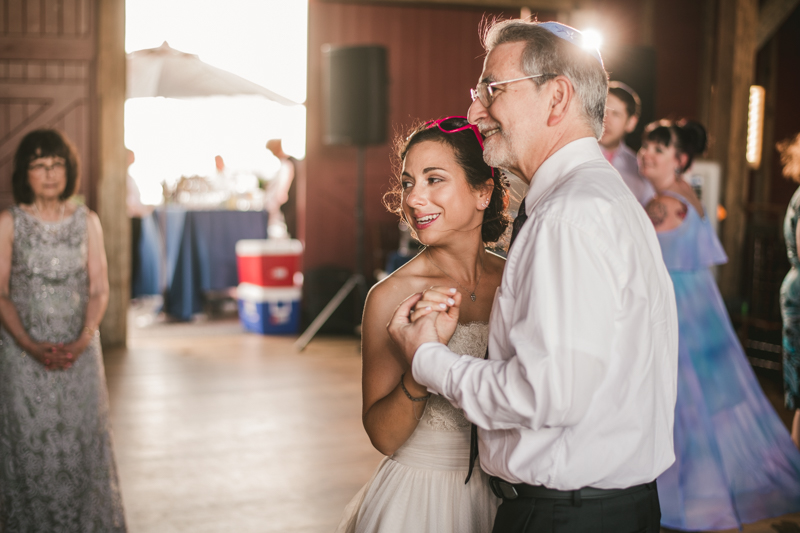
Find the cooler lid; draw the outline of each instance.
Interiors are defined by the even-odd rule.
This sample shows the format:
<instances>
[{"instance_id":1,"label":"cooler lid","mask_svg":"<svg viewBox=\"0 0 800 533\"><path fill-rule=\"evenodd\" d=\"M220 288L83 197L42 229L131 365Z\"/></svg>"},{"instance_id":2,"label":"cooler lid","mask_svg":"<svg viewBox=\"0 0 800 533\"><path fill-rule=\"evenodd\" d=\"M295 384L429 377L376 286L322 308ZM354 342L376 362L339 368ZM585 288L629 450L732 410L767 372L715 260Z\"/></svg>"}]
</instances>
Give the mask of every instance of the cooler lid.
<instances>
[{"instance_id":1,"label":"cooler lid","mask_svg":"<svg viewBox=\"0 0 800 533\"><path fill-rule=\"evenodd\" d=\"M265 302L282 302L300 300L302 287L262 287L257 285L246 283L242 283L237 286L236 295L237 299L258 303Z\"/></svg>"},{"instance_id":2,"label":"cooler lid","mask_svg":"<svg viewBox=\"0 0 800 533\"><path fill-rule=\"evenodd\" d=\"M235 249L238 256L286 255L300 255L303 250L302 242L296 239L246 239L237 241Z\"/></svg>"}]
</instances>

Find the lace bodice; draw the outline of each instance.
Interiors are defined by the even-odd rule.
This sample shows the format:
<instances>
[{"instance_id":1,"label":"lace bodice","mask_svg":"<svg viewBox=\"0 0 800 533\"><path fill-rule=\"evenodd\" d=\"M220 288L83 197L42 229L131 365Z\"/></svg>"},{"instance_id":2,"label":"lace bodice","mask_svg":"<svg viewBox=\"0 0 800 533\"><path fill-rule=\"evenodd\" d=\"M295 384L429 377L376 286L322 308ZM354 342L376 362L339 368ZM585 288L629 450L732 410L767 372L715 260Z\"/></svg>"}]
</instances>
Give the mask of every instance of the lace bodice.
<instances>
[{"instance_id":1,"label":"lace bodice","mask_svg":"<svg viewBox=\"0 0 800 533\"><path fill-rule=\"evenodd\" d=\"M85 307L88 300L87 246L87 209L81 206L69 217L59 223L45 223L15 206L12 210L14 217L14 238L10 282L10 297L26 330L35 340L53 342L72 342L83 328Z\"/></svg>"},{"instance_id":2,"label":"lace bodice","mask_svg":"<svg viewBox=\"0 0 800 533\"><path fill-rule=\"evenodd\" d=\"M442 397L434 394L428 401L425 413L420 423L437 430L444 431L454 431L469 428L470 424L461 410L453 406L449 401ZM466 324L458 324L455 332L447 346L456 354L467 355L483 358L486 351L488 340L488 324L481 322L473 322Z\"/></svg>"}]
</instances>

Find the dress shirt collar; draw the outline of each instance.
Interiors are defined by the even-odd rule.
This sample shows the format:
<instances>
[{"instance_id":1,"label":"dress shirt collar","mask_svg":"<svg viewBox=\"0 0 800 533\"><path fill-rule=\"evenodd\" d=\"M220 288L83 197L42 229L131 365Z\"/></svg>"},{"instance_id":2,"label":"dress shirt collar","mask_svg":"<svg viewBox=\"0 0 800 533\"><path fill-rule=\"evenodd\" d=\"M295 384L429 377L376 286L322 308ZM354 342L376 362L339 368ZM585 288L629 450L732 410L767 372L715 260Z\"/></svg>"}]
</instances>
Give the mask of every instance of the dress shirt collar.
<instances>
[{"instance_id":1,"label":"dress shirt collar","mask_svg":"<svg viewBox=\"0 0 800 533\"><path fill-rule=\"evenodd\" d=\"M564 146L542 163L532 178L530 188L525 198L527 216L531 216L537 204L545 196L557 185L560 180L578 166L586 162L594 160L606 161L595 137L584 137L571 142Z\"/></svg>"}]
</instances>

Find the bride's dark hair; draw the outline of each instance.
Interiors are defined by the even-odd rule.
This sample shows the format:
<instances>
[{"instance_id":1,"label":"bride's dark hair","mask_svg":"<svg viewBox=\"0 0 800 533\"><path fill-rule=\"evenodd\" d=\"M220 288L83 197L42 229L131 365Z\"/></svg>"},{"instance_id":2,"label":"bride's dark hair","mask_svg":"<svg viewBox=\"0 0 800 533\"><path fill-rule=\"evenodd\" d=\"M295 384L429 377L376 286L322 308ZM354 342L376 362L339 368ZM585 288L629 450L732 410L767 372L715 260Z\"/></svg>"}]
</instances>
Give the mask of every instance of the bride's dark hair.
<instances>
[{"instance_id":1,"label":"bride's dark hair","mask_svg":"<svg viewBox=\"0 0 800 533\"><path fill-rule=\"evenodd\" d=\"M483 150L474 130L469 128L453 132L445 132L431 122L415 124L405 135L397 134L394 140L394 163L395 171L391 189L384 196L384 204L388 210L405 219L402 207L403 195L401 171L405 158L412 147L426 141L433 141L452 147L456 160L465 172L467 182L472 189L477 191L482 189L487 180L492 180L493 188L489 204L484 211L484 218L481 230L483 243L494 243L500 239L510 222L507 212L508 195L501 171L490 167L483 161ZM447 130L460 128L469 124L465 118L453 117L441 123ZM413 224L406 220L409 225L413 230Z\"/></svg>"}]
</instances>

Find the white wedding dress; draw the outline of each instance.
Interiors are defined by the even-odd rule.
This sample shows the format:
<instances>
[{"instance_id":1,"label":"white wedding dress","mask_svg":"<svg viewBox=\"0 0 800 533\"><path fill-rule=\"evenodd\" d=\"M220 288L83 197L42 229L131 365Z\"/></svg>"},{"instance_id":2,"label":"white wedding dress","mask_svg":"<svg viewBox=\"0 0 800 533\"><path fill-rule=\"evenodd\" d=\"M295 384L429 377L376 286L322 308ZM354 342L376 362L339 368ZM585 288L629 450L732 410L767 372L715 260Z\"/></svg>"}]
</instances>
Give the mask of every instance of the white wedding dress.
<instances>
[{"instance_id":1,"label":"white wedding dress","mask_svg":"<svg viewBox=\"0 0 800 533\"><path fill-rule=\"evenodd\" d=\"M428 401L423 416L414 432L395 454L382 460L372 478L356 495L345 509L337 533L480 533L491 531L499 500L492 493L488 484L488 476L476 465L469 483L464 483L468 471L470 426L462 411L454 407L445 399L433 394ZM448 345L453 352L482 358L485 354L488 338L488 324L474 322L458 326Z\"/></svg>"}]
</instances>

